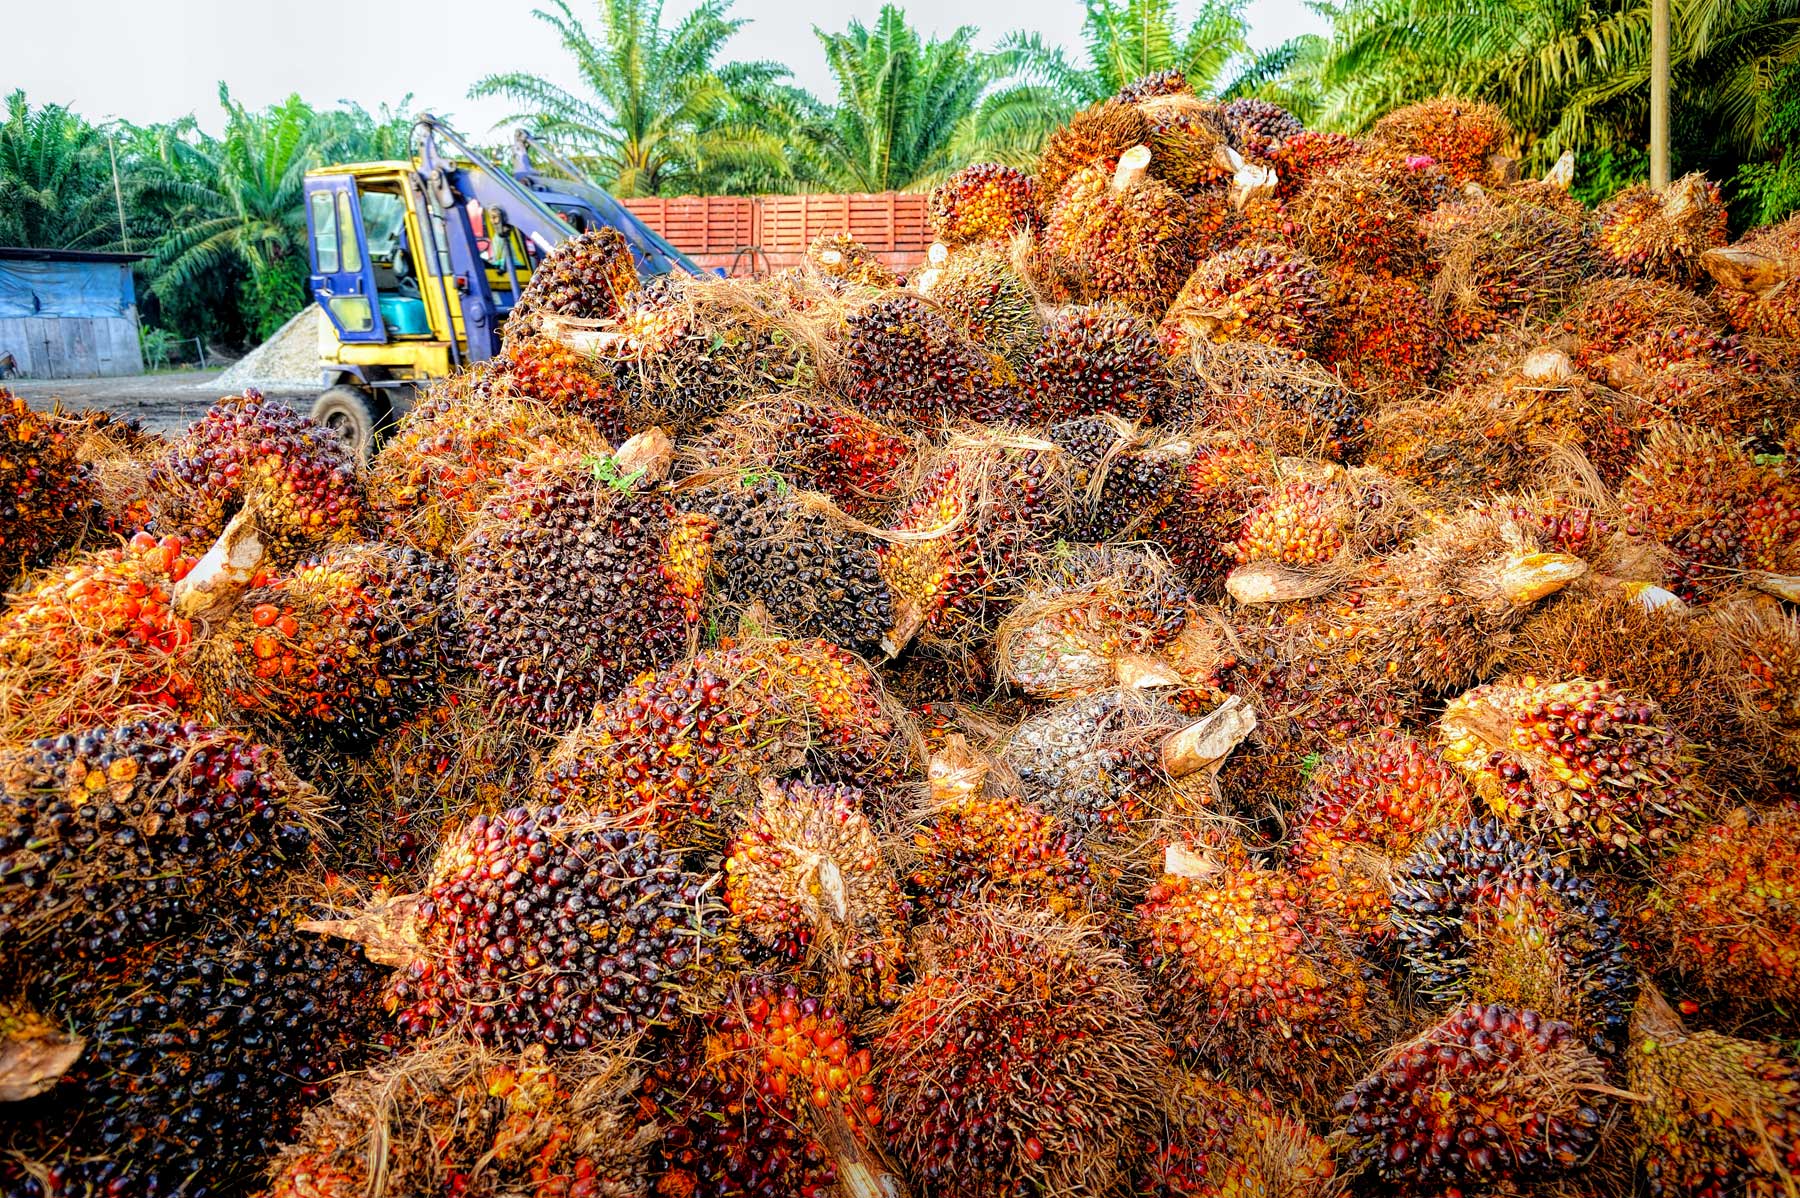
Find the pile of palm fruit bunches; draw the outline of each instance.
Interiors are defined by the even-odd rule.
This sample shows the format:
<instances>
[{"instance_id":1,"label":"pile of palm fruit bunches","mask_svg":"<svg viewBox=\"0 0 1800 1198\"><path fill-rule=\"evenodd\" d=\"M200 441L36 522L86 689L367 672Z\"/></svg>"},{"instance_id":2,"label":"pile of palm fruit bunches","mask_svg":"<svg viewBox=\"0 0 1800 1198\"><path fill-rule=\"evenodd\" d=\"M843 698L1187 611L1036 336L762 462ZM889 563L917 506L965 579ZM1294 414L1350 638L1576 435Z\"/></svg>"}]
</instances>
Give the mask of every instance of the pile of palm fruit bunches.
<instances>
[{"instance_id":1,"label":"pile of palm fruit bunches","mask_svg":"<svg viewBox=\"0 0 1800 1198\"><path fill-rule=\"evenodd\" d=\"M550 253L507 326L504 353L428 390L364 467L323 428L253 392L221 399L180 437L0 400L0 959L0 1195L259 1195L275 1198L1025 1198L1627 1195L1788 1198L1800 1189L1800 469L1800 218L1730 241L1717 187L1698 175L1586 209L1568 194L1569 165L1521 180L1507 124L1487 105L1441 98L1393 111L1361 139L1312 131L1265 101L1204 102L1168 73L1141 80L1052 135L1035 170L970 165L931 194L937 245L905 281L848 237L822 237L802 267L759 280L640 278L616 233L584 233Z\"/></svg>"}]
</instances>

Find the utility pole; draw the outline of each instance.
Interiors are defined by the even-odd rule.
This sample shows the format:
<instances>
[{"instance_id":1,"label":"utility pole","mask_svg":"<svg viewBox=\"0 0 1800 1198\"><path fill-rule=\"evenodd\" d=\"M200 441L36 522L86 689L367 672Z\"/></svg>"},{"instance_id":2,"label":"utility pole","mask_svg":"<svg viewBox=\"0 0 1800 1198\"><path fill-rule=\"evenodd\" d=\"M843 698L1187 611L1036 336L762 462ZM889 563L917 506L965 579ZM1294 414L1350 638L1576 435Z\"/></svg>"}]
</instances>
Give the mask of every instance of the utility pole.
<instances>
[{"instance_id":1,"label":"utility pole","mask_svg":"<svg viewBox=\"0 0 1800 1198\"><path fill-rule=\"evenodd\" d=\"M1662 191L1671 183L1669 85L1670 59L1670 13L1669 0L1651 0L1652 27L1650 81L1650 180L1653 190Z\"/></svg>"},{"instance_id":2,"label":"utility pole","mask_svg":"<svg viewBox=\"0 0 1800 1198\"><path fill-rule=\"evenodd\" d=\"M130 240L122 198L122 191L118 171L113 128L109 125L107 131L110 162L122 242L127 253L131 252Z\"/></svg>"}]
</instances>

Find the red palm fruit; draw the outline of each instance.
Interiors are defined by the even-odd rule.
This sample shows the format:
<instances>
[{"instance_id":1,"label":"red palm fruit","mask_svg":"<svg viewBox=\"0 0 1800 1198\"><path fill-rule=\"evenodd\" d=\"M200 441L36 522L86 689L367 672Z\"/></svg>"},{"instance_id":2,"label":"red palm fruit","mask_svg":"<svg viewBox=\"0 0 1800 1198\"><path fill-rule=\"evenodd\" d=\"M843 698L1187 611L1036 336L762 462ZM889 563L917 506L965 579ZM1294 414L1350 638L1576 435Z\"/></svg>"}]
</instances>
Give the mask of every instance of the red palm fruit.
<instances>
[{"instance_id":1,"label":"red palm fruit","mask_svg":"<svg viewBox=\"0 0 1800 1198\"><path fill-rule=\"evenodd\" d=\"M1184 90L1140 98L1134 103L1149 125L1145 143L1152 153L1149 172L1187 196L1204 189L1222 192L1232 173L1221 153L1228 141L1229 131L1218 106Z\"/></svg>"},{"instance_id":2,"label":"red palm fruit","mask_svg":"<svg viewBox=\"0 0 1800 1198\"><path fill-rule=\"evenodd\" d=\"M932 191L929 198L931 226L939 241L951 246L1004 239L1029 228L1034 210L1031 178L1016 168L994 163L978 163L960 169Z\"/></svg>"},{"instance_id":3,"label":"red palm fruit","mask_svg":"<svg viewBox=\"0 0 1800 1198\"><path fill-rule=\"evenodd\" d=\"M1341 268L1325 277L1331 315L1320 352L1321 360L1339 372L1345 384L1359 391L1403 395L1417 390L1435 375L1445 356L1447 337L1441 316L1423 288L1408 279Z\"/></svg>"},{"instance_id":4,"label":"red palm fruit","mask_svg":"<svg viewBox=\"0 0 1800 1198\"><path fill-rule=\"evenodd\" d=\"M1423 221L1428 250L1439 268L1432 289L1433 300L1442 307L1450 334L1461 342L1473 341L1509 322L1536 319L1559 307L1589 267L1589 250L1579 222L1558 211L1536 204L1470 200L1440 207Z\"/></svg>"},{"instance_id":5,"label":"red palm fruit","mask_svg":"<svg viewBox=\"0 0 1800 1198\"><path fill-rule=\"evenodd\" d=\"M192 724L148 719L48 738L0 753L0 961L22 980L82 959L95 964L170 933L193 928L207 912L243 908L280 869L305 862L321 825L323 801L293 775L277 751L235 733Z\"/></svg>"},{"instance_id":6,"label":"red palm fruit","mask_svg":"<svg viewBox=\"0 0 1800 1198\"><path fill-rule=\"evenodd\" d=\"M1306 256L1269 245L1252 245L1229 250L1197 265L1169 306L1161 325L1166 344L1175 352L1185 352L1190 340L1227 341L1242 339L1261 341L1285 348L1310 351L1316 346L1326 315L1322 278Z\"/></svg>"},{"instance_id":7,"label":"red palm fruit","mask_svg":"<svg viewBox=\"0 0 1800 1198\"><path fill-rule=\"evenodd\" d=\"M1477 687L1446 704L1440 726L1445 756L1467 773L1488 807L1505 820L1583 855L1621 856L1665 839L1675 816L1697 795L1691 751L1653 702L1621 692L1607 682L1578 679L1546 683L1529 677Z\"/></svg>"},{"instance_id":8,"label":"red palm fruit","mask_svg":"<svg viewBox=\"0 0 1800 1198\"><path fill-rule=\"evenodd\" d=\"M1288 215L1299 227L1299 244L1313 260L1376 274L1406 277L1424 274L1428 260L1416 213L1401 194L1389 188L1382 173L1351 161L1316 175L1285 204Z\"/></svg>"},{"instance_id":9,"label":"red palm fruit","mask_svg":"<svg viewBox=\"0 0 1800 1198\"><path fill-rule=\"evenodd\" d=\"M912 437L848 408L819 397L786 395L761 398L739 406L713 423L707 433L683 446L684 470L725 469L756 480L766 473L778 474L796 488L825 493L842 511L865 520L881 516L901 495L904 476L919 447Z\"/></svg>"},{"instance_id":10,"label":"red palm fruit","mask_svg":"<svg viewBox=\"0 0 1800 1198\"><path fill-rule=\"evenodd\" d=\"M594 457L561 447L516 467L472 519L458 555L458 605L466 623L471 663L501 703L549 731L568 728L597 701L615 693L639 671L664 665L684 652L700 620L715 523L707 516L678 514L665 496L638 490L640 473L619 457Z\"/></svg>"},{"instance_id":11,"label":"red palm fruit","mask_svg":"<svg viewBox=\"0 0 1800 1198\"><path fill-rule=\"evenodd\" d=\"M860 413L905 428L935 430L947 423L978 413L1005 410L1016 398L1018 379L1008 361L975 343L921 296L897 291L866 300L850 308L839 329L843 358L843 393Z\"/></svg>"},{"instance_id":12,"label":"red palm fruit","mask_svg":"<svg viewBox=\"0 0 1800 1198\"><path fill-rule=\"evenodd\" d=\"M1274 145L1301 135L1306 131L1298 118L1273 102L1246 96L1229 101L1222 107L1221 114L1230 131L1232 145L1244 154L1265 157L1272 151Z\"/></svg>"},{"instance_id":13,"label":"red palm fruit","mask_svg":"<svg viewBox=\"0 0 1800 1198\"><path fill-rule=\"evenodd\" d=\"M91 474L80 461L75 441L60 427L55 417L32 412L26 402L0 387L0 509L7 517L0 531L0 589L8 586L21 571L46 564L57 551L76 543L88 523L97 496Z\"/></svg>"},{"instance_id":14,"label":"red palm fruit","mask_svg":"<svg viewBox=\"0 0 1800 1198\"><path fill-rule=\"evenodd\" d=\"M483 389L491 394L514 394L547 406L558 413L580 417L591 423L602 437L615 442L623 440L629 433L623 399L617 381L602 369L596 369L596 361L553 340L535 337L509 345L497 369L488 373Z\"/></svg>"},{"instance_id":15,"label":"red palm fruit","mask_svg":"<svg viewBox=\"0 0 1800 1198\"><path fill-rule=\"evenodd\" d=\"M802 782L764 783L760 800L727 851L724 864L726 903L752 940L776 955L823 971L834 988L860 1003L891 1004L907 962L898 881L862 806L862 793L851 788Z\"/></svg>"},{"instance_id":16,"label":"red palm fruit","mask_svg":"<svg viewBox=\"0 0 1800 1198\"><path fill-rule=\"evenodd\" d=\"M1683 328L1713 334L1724 332L1721 316L1707 300L1680 286L1648 279L1604 278L1583 284L1572 291L1568 306L1548 324L1547 333L1566 347L1573 366L1583 374L1595 370L1608 358L1643 337L1647 330Z\"/></svg>"},{"instance_id":17,"label":"red palm fruit","mask_svg":"<svg viewBox=\"0 0 1800 1198\"><path fill-rule=\"evenodd\" d=\"M463 395L447 389L445 394L431 396L409 410L378 451L370 467L368 492L386 538L444 557L461 541L469 520L502 484L505 474L531 456L556 446L602 453L607 444L599 429L583 417L547 410L537 402L502 396Z\"/></svg>"},{"instance_id":18,"label":"red palm fruit","mask_svg":"<svg viewBox=\"0 0 1800 1198\"><path fill-rule=\"evenodd\" d=\"M1370 1172L1384 1184L1427 1192L1523 1185L1565 1178L1587 1167L1604 1143L1615 1094L1600 1060L1582 1046L1579 1035L1568 1025L1498 1003L1463 1005L1417 1038L1394 1049L1384 1063L1338 1102L1347 1171L1352 1176Z\"/></svg>"},{"instance_id":19,"label":"red palm fruit","mask_svg":"<svg viewBox=\"0 0 1800 1198\"><path fill-rule=\"evenodd\" d=\"M1758 596L1754 600L1735 602L1709 614L1719 632L1715 640L1715 656L1729 688L1736 698L1737 726L1746 730L1747 750L1766 752L1774 761L1788 768L1800 768L1800 621L1769 596Z\"/></svg>"},{"instance_id":20,"label":"red palm fruit","mask_svg":"<svg viewBox=\"0 0 1800 1198\"><path fill-rule=\"evenodd\" d=\"M557 801L606 813L616 822L655 829L680 848L726 840L756 803L755 777L805 771L832 783L878 788L892 781L897 768L895 726L884 710L880 684L862 661L827 642L771 640L703 652L658 674L641 676L564 738L547 762L538 787Z\"/></svg>"},{"instance_id":21,"label":"red palm fruit","mask_svg":"<svg viewBox=\"0 0 1800 1198\"><path fill-rule=\"evenodd\" d=\"M445 1178L477 1177L491 1191L647 1198L655 1125L638 1112L639 1071L626 1044L550 1058L539 1044L513 1055L466 1043L446 1042L414 1050L362 1073L345 1075L333 1081L329 1101L308 1111L296 1140L280 1150L271 1167L267 1198L358 1198L369 1193L376 1169L388 1194L421 1195L441 1192Z\"/></svg>"},{"instance_id":22,"label":"red palm fruit","mask_svg":"<svg viewBox=\"0 0 1800 1198\"><path fill-rule=\"evenodd\" d=\"M1794 1190L1800 1171L1800 1066L1775 1043L1744 1039L1709 1031L1688 1032L1660 995L1647 989L1638 1007L1629 1059L1628 1086L1643 1102L1635 1111L1639 1156L1651 1198L1781 1198Z\"/></svg>"},{"instance_id":23,"label":"red palm fruit","mask_svg":"<svg viewBox=\"0 0 1800 1198\"><path fill-rule=\"evenodd\" d=\"M1035 346L1023 374L1025 411L994 414L1041 428L1064 420L1103 413L1139 421L1167 406L1173 385L1153 323L1126 308L1109 303L1055 308L1044 320L1041 340Z\"/></svg>"},{"instance_id":24,"label":"red palm fruit","mask_svg":"<svg viewBox=\"0 0 1800 1198\"><path fill-rule=\"evenodd\" d=\"M631 247L621 232L609 226L577 234L553 248L528 281L514 315L520 319L507 324L509 340L529 326L526 316L554 315L585 319L598 319L618 315L641 282Z\"/></svg>"},{"instance_id":25,"label":"red palm fruit","mask_svg":"<svg viewBox=\"0 0 1800 1198\"><path fill-rule=\"evenodd\" d=\"M1146 74L1128 83L1115 94L1115 99L1125 104L1138 104L1153 98L1172 95L1193 94L1191 86L1184 72L1179 69L1167 69Z\"/></svg>"},{"instance_id":26,"label":"red palm fruit","mask_svg":"<svg viewBox=\"0 0 1800 1198\"><path fill-rule=\"evenodd\" d=\"M1154 538L1163 546L1172 561L1183 570L1201 593L1216 593L1234 559L1235 534L1244 514L1274 483L1273 465L1264 451L1246 441L1235 438L1200 445L1185 470L1185 483L1176 500L1153 522Z\"/></svg>"},{"instance_id":27,"label":"red palm fruit","mask_svg":"<svg viewBox=\"0 0 1800 1198\"><path fill-rule=\"evenodd\" d=\"M1352 740L1323 757L1310 774L1294 837L1288 848L1288 863L1303 886L1307 903L1329 915L1348 934L1372 943L1385 942L1393 932L1391 917L1392 871L1423 837L1445 824L1464 822L1472 813L1471 795L1459 774L1432 749L1410 735L1389 728Z\"/></svg>"},{"instance_id":28,"label":"red palm fruit","mask_svg":"<svg viewBox=\"0 0 1800 1198\"><path fill-rule=\"evenodd\" d=\"M1360 395L1345 385L1338 372L1348 373L1341 362L1329 369L1300 352L1253 340L1236 340L1217 343L1191 341L1189 354L1182 364L1199 385L1191 388L1192 414L1201 427L1228 431L1274 456L1340 459L1353 454L1363 439L1365 417Z\"/></svg>"},{"instance_id":29,"label":"red palm fruit","mask_svg":"<svg viewBox=\"0 0 1800 1198\"><path fill-rule=\"evenodd\" d=\"M1266 155L1267 160L1277 171L1276 197L1285 200L1294 198L1313 180L1360 158L1364 152L1361 143L1346 135L1333 132L1303 131L1273 144Z\"/></svg>"},{"instance_id":30,"label":"red palm fruit","mask_svg":"<svg viewBox=\"0 0 1800 1198\"><path fill-rule=\"evenodd\" d=\"M1748 1000L1792 1001L1800 992L1800 869L1800 809L1786 806L1758 810L1738 809L1721 822L1708 826L1651 870L1654 886L1648 901L1656 932L1670 940L1666 963L1710 992Z\"/></svg>"},{"instance_id":31,"label":"red palm fruit","mask_svg":"<svg viewBox=\"0 0 1800 1198\"><path fill-rule=\"evenodd\" d=\"M86 471L97 507L96 523L121 538L149 525L151 515L147 498L149 470L162 455L168 443L162 435L144 430L137 420L106 410L89 409L68 413L53 413L58 428L73 444L76 459Z\"/></svg>"},{"instance_id":32,"label":"red palm fruit","mask_svg":"<svg viewBox=\"0 0 1800 1198\"><path fill-rule=\"evenodd\" d=\"M196 710L200 695L191 673L192 624L171 609L172 589L195 565L181 538L138 533L120 547L83 553L64 566L26 580L0 618L0 725L9 741L50 733L65 724L107 723L131 708L152 708L182 715Z\"/></svg>"},{"instance_id":33,"label":"red palm fruit","mask_svg":"<svg viewBox=\"0 0 1800 1198\"><path fill-rule=\"evenodd\" d=\"M959 908L989 899L1062 914L1079 914L1095 904L1093 873L1078 841L1060 821L1039 807L1000 793L989 794L985 783L992 764L973 755L961 736L953 735L931 761L929 769L932 796L927 818L915 834L909 883L924 911Z\"/></svg>"},{"instance_id":34,"label":"red palm fruit","mask_svg":"<svg viewBox=\"0 0 1800 1198\"><path fill-rule=\"evenodd\" d=\"M447 567L417 550L365 544L332 550L265 586L250 589L237 608L214 627L198 650L194 669L213 706L260 729L264 735L314 747L360 748L370 746L436 697L462 657L454 605L454 577Z\"/></svg>"},{"instance_id":35,"label":"red palm fruit","mask_svg":"<svg viewBox=\"0 0 1800 1198\"><path fill-rule=\"evenodd\" d=\"M1083 168L1096 167L1110 173L1126 150L1145 142L1149 134L1149 120L1134 103L1109 98L1074 115L1067 123L1052 131L1042 144L1034 180L1034 192L1041 216L1048 218L1069 179Z\"/></svg>"},{"instance_id":36,"label":"red palm fruit","mask_svg":"<svg viewBox=\"0 0 1800 1198\"><path fill-rule=\"evenodd\" d=\"M1001 356L1016 367L1023 368L1043 338L1043 324L1038 311L1038 298L1014 261L1013 249L1005 244L993 242L967 246L943 256L940 262L934 246L932 264L917 275L913 284L980 347ZM982 419L998 419L997 414L979 413Z\"/></svg>"},{"instance_id":37,"label":"red palm fruit","mask_svg":"<svg viewBox=\"0 0 1800 1198\"><path fill-rule=\"evenodd\" d=\"M452 1029L482 1042L518 1047L539 1043L572 1050L671 1023L736 953L725 910L702 879L688 874L654 834L611 827L559 807L518 807L496 816L478 815L445 839L421 891L399 896L378 890L364 909L346 918L310 921L300 927L360 943L373 961L397 967L387 984L382 1003L410 1036Z\"/></svg>"},{"instance_id":38,"label":"red palm fruit","mask_svg":"<svg viewBox=\"0 0 1800 1198\"><path fill-rule=\"evenodd\" d=\"M158 530L180 533L199 542L217 538L238 508L252 511L262 540L278 564L284 564L328 543L353 539L364 508L362 484L351 451L331 432L285 405L269 401L253 389L220 399L176 441L150 471L149 500Z\"/></svg>"},{"instance_id":39,"label":"red palm fruit","mask_svg":"<svg viewBox=\"0 0 1800 1198\"><path fill-rule=\"evenodd\" d=\"M1327 1143L1293 1115L1282 1112L1260 1091L1238 1089L1183 1069L1164 1097L1164 1125L1145 1138L1144 1153L1130 1192L1138 1198L1250 1198L1279 1195L1289 1198L1334 1198L1342 1189Z\"/></svg>"},{"instance_id":40,"label":"red palm fruit","mask_svg":"<svg viewBox=\"0 0 1800 1198\"><path fill-rule=\"evenodd\" d=\"M1046 219L1041 239L1052 253L1081 262L1087 281L1085 300L1120 303L1153 318L1160 316L1194 265L1189 206L1177 190L1143 172L1154 159L1149 148L1131 148L1117 169L1090 165L1074 172L1060 189Z\"/></svg>"},{"instance_id":41,"label":"red palm fruit","mask_svg":"<svg viewBox=\"0 0 1800 1198\"><path fill-rule=\"evenodd\" d=\"M1392 921L1401 955L1424 993L1440 1000L1499 1003L1561 1021L1585 1035L1593 1051L1609 1056L1623 1044L1638 979L1619 921L1592 882L1554 862L1546 850L1518 839L1498 821L1482 820L1443 826L1427 836L1392 874Z\"/></svg>"},{"instance_id":42,"label":"red palm fruit","mask_svg":"<svg viewBox=\"0 0 1800 1198\"><path fill-rule=\"evenodd\" d=\"M1395 161L1417 156L1429 157L1448 171L1457 186L1490 177L1492 155L1506 152L1516 136L1504 116L1492 103L1445 96L1419 102L1392 110L1376 122L1369 139L1373 151Z\"/></svg>"},{"instance_id":43,"label":"red palm fruit","mask_svg":"<svg viewBox=\"0 0 1800 1198\"><path fill-rule=\"evenodd\" d=\"M1326 566L1346 548L1351 515L1341 490L1305 480L1281 483L1242 517L1233 552L1238 565L1264 561L1297 566Z\"/></svg>"},{"instance_id":44,"label":"red palm fruit","mask_svg":"<svg viewBox=\"0 0 1800 1198\"><path fill-rule=\"evenodd\" d=\"M1136 910L1138 956L1151 981L1151 1006L1182 1050L1215 1067L1230 1070L1280 1094L1313 1101L1326 1100L1358 1073L1384 1028L1383 994L1333 927L1307 910L1305 890L1297 876L1255 865L1239 845L1217 855L1171 852L1167 864L1180 872L1165 872Z\"/></svg>"},{"instance_id":45,"label":"red palm fruit","mask_svg":"<svg viewBox=\"0 0 1800 1198\"><path fill-rule=\"evenodd\" d=\"M1101 944L1092 931L1051 914L995 907L950 913L928 931L917 979L881 1026L874 1048L880 1074L887 1143L911 1175L930 1191L988 1198L1030 1191L1061 1194L1102 1193L1125 1180L1154 1104L1154 1092L1168 1053L1145 1009L1142 988L1122 958Z\"/></svg>"},{"instance_id":46,"label":"red palm fruit","mask_svg":"<svg viewBox=\"0 0 1800 1198\"><path fill-rule=\"evenodd\" d=\"M922 463L920 480L887 523L893 537L883 551L882 572L894 597L895 627L884 649L895 655L922 629L945 641L987 631L1000 614L1002 605L1026 570L1026 554L1060 523L1064 480L1055 468L1060 452L1049 442L990 433L955 441Z\"/></svg>"},{"instance_id":47,"label":"red palm fruit","mask_svg":"<svg viewBox=\"0 0 1800 1198\"><path fill-rule=\"evenodd\" d=\"M1728 215L1717 185L1698 172L1686 175L1658 193L1642 183L1627 187L1597 209L1596 252L1605 268L1627 276L1655 278L1682 286L1693 286L1702 275L1701 257L1705 252L1725 245L1728 239Z\"/></svg>"}]
</instances>

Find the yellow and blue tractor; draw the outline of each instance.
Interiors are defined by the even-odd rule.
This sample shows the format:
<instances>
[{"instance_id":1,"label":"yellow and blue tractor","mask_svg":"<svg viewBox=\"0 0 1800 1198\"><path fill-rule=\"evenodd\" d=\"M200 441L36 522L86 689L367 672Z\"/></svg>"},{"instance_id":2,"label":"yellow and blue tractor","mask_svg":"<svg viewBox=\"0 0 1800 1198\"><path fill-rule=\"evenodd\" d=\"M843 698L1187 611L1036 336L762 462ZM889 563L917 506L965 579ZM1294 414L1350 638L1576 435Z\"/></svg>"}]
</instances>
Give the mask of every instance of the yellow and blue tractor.
<instances>
[{"instance_id":1,"label":"yellow and blue tractor","mask_svg":"<svg viewBox=\"0 0 1800 1198\"><path fill-rule=\"evenodd\" d=\"M569 177L548 179L531 163L531 139L520 135L512 171L502 171L429 113L418 122L419 153L416 159L335 165L309 171L304 183L313 293L322 310L320 353L323 390L311 413L366 456L379 434L409 407L423 383L499 352L502 327L535 269L554 245L587 229L609 226L624 234L643 277L677 271L699 274L701 269L561 159L551 158Z\"/></svg>"}]
</instances>

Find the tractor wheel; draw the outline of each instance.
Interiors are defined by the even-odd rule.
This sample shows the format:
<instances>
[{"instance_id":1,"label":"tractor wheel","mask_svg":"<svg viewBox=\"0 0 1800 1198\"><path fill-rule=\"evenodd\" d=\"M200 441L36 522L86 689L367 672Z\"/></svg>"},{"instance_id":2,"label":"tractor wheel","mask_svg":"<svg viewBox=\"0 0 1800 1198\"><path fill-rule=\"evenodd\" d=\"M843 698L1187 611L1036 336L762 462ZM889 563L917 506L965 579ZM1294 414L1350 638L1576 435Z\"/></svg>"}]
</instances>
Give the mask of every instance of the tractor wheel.
<instances>
[{"instance_id":1,"label":"tractor wheel","mask_svg":"<svg viewBox=\"0 0 1800 1198\"><path fill-rule=\"evenodd\" d=\"M367 461L373 451L377 435L385 420L386 404L353 387L340 385L327 389L316 400L311 411L312 420L336 433L356 454L360 460Z\"/></svg>"}]
</instances>

